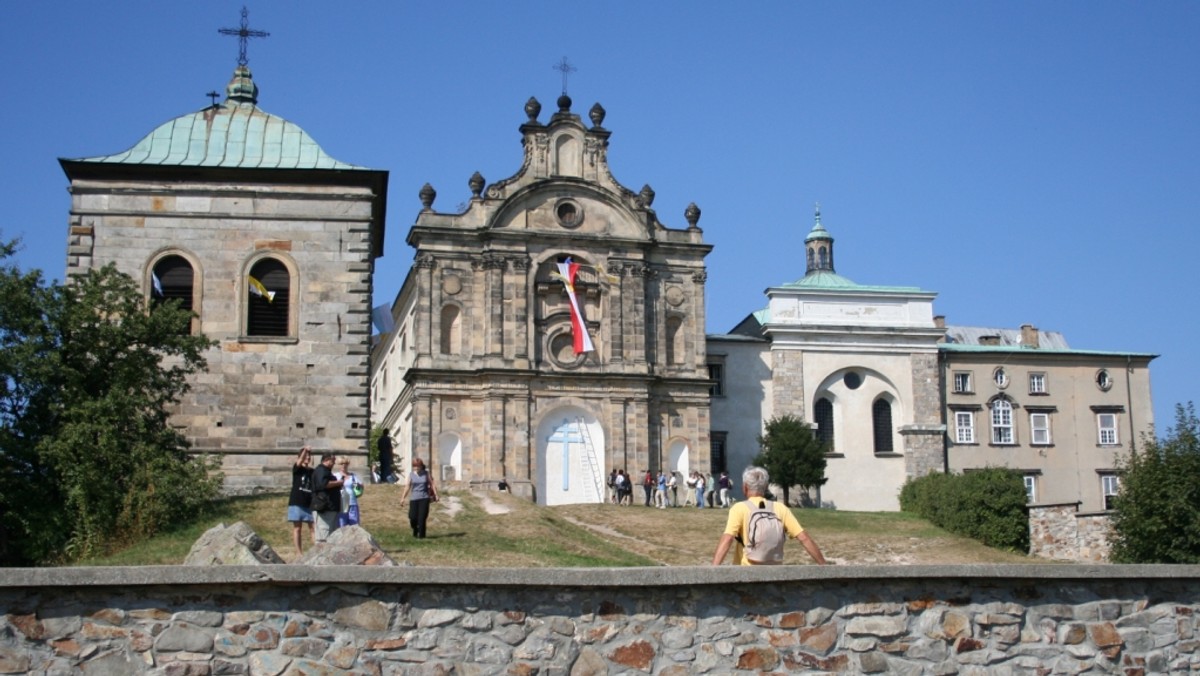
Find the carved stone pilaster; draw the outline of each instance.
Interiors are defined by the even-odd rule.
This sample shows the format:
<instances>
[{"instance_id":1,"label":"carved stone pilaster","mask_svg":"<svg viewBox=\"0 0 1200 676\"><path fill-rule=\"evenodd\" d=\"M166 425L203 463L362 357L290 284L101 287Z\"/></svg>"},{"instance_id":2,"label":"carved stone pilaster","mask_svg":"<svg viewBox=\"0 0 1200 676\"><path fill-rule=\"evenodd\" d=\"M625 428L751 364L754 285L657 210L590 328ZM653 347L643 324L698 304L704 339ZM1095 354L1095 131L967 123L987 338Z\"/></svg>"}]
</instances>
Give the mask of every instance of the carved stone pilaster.
<instances>
[{"instance_id":1,"label":"carved stone pilaster","mask_svg":"<svg viewBox=\"0 0 1200 676\"><path fill-rule=\"evenodd\" d=\"M429 269L431 270L436 267L436 260L432 254L424 253L416 255L414 262L414 267L421 269Z\"/></svg>"},{"instance_id":2,"label":"carved stone pilaster","mask_svg":"<svg viewBox=\"0 0 1200 676\"><path fill-rule=\"evenodd\" d=\"M524 256L513 256L508 259L512 267L512 270L516 272L523 273L528 272L530 265L530 260Z\"/></svg>"},{"instance_id":3,"label":"carved stone pilaster","mask_svg":"<svg viewBox=\"0 0 1200 676\"><path fill-rule=\"evenodd\" d=\"M695 272L692 276L692 281L697 284L705 285L707 278L707 270L700 270L702 271Z\"/></svg>"}]
</instances>

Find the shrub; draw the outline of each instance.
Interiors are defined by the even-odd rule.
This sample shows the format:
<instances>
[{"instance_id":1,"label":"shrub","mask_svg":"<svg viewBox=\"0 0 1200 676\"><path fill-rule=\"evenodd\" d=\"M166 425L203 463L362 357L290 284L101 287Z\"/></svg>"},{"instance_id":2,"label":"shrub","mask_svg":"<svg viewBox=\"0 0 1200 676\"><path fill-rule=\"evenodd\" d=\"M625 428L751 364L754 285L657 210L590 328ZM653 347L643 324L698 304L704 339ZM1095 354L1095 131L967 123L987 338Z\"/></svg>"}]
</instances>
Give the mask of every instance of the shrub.
<instances>
[{"instance_id":1,"label":"shrub","mask_svg":"<svg viewBox=\"0 0 1200 676\"><path fill-rule=\"evenodd\" d=\"M988 468L956 475L936 473L908 481L900 492L900 504L903 511L914 513L951 532L973 538L990 547L1027 552L1029 543L1025 485L1020 474L1007 468Z\"/></svg>"},{"instance_id":2,"label":"shrub","mask_svg":"<svg viewBox=\"0 0 1200 676\"><path fill-rule=\"evenodd\" d=\"M1148 439L1140 452L1132 452L1120 461L1121 489L1114 502L1112 561L1120 563L1162 563L1167 564L1200 563L1200 426L1193 404L1176 406L1176 423L1162 440Z\"/></svg>"}]
</instances>

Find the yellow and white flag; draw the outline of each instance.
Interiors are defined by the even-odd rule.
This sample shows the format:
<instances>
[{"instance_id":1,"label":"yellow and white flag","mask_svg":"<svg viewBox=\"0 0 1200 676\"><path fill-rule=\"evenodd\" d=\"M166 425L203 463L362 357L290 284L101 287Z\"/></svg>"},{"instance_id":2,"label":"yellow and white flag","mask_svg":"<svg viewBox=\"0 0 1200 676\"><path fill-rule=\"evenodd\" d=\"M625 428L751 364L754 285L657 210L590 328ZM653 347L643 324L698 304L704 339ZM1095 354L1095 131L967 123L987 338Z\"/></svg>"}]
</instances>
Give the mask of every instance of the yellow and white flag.
<instances>
[{"instance_id":1,"label":"yellow and white flag","mask_svg":"<svg viewBox=\"0 0 1200 676\"><path fill-rule=\"evenodd\" d=\"M266 299L269 302L273 302L276 292L267 290L266 288L259 280L252 276L248 276L249 288L250 293Z\"/></svg>"}]
</instances>

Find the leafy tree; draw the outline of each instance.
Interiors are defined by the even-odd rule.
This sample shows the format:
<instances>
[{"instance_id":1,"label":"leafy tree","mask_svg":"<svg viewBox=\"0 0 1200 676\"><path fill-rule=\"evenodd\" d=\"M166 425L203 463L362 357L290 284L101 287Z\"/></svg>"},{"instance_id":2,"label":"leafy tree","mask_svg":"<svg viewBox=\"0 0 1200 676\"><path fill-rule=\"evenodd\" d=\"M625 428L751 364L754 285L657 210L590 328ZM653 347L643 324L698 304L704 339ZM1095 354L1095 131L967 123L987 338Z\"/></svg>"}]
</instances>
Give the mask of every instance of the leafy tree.
<instances>
[{"instance_id":1,"label":"leafy tree","mask_svg":"<svg viewBox=\"0 0 1200 676\"><path fill-rule=\"evenodd\" d=\"M1200 563L1200 425L1192 402L1185 405L1177 405L1175 425L1162 440L1148 438L1140 451L1133 451L1120 461L1121 489L1114 502L1112 561L1123 563Z\"/></svg>"},{"instance_id":2,"label":"leafy tree","mask_svg":"<svg viewBox=\"0 0 1200 676\"><path fill-rule=\"evenodd\" d=\"M899 493L902 511L916 513L936 525L957 534L973 538L988 546L1025 553L1029 546L1028 518L1026 510L1027 494L1021 474L1012 469L1000 467L989 467L961 474L945 474L937 472L907 481Z\"/></svg>"},{"instance_id":3,"label":"leafy tree","mask_svg":"<svg viewBox=\"0 0 1200 676\"><path fill-rule=\"evenodd\" d=\"M789 504L790 486L798 485L807 488L822 486L827 480L824 474L826 466L826 447L817 437L813 429L800 418L790 414L773 418L767 422L765 434L759 437L761 452L753 462L767 470L773 482L781 486L784 493L784 503Z\"/></svg>"},{"instance_id":4,"label":"leafy tree","mask_svg":"<svg viewBox=\"0 0 1200 676\"><path fill-rule=\"evenodd\" d=\"M50 563L99 553L116 544L151 535L203 509L218 492L220 480L208 458L192 458L182 435L168 424L168 409L187 388L186 377L205 366L203 354L212 341L188 333L191 315L174 301L148 308L134 281L110 265L73 278L69 283L46 283L38 271L24 273L8 262L16 243L0 243L0 514L0 561L7 564Z\"/></svg>"}]
</instances>

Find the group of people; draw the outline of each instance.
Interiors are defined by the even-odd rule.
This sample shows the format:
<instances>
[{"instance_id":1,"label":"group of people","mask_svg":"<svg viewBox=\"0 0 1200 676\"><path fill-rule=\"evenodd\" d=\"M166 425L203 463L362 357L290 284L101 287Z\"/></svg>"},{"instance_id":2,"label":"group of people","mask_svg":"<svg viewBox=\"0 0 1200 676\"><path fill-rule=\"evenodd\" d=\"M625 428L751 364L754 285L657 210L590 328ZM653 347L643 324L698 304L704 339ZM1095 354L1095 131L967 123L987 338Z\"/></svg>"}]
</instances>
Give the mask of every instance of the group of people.
<instances>
[{"instance_id":1,"label":"group of people","mask_svg":"<svg viewBox=\"0 0 1200 676\"><path fill-rule=\"evenodd\" d=\"M742 473L742 487L747 500L738 502L731 501L732 482L725 471L714 481L712 476L693 471L684 482L686 503L701 508L718 506L730 509L726 525L713 556L712 565L721 565L732 547L735 563L742 565L782 563L783 542L789 537L796 539L817 564L826 565L823 553L785 504L768 499L769 475L762 467L749 466ZM293 542L297 555L303 555L302 530L307 523L313 543L322 543L339 527L359 524L361 520L358 499L363 493L363 484L350 469L350 459L323 452L318 466L312 467L312 448L304 446L294 460L292 489L289 498L287 519L293 524ZM439 500L432 476L420 458L415 458L400 505L407 504L414 538L425 539L430 504ZM656 476L647 469L641 479L647 507L680 506L678 494L679 482L675 472L660 471ZM609 476L610 501L616 504L632 504L633 484L631 477L622 469L614 469Z\"/></svg>"},{"instance_id":2,"label":"group of people","mask_svg":"<svg viewBox=\"0 0 1200 676\"><path fill-rule=\"evenodd\" d=\"M694 471L681 481L679 472L661 470L656 474L647 469L637 481L643 486L644 506L661 508L685 506L728 508L732 506L731 491L734 485L726 472L721 472L717 478ZM623 505L633 505L634 478L623 469L612 469L607 481L609 503ZM684 500L680 503L679 494L681 483L684 488Z\"/></svg>"},{"instance_id":3,"label":"group of people","mask_svg":"<svg viewBox=\"0 0 1200 676\"><path fill-rule=\"evenodd\" d=\"M289 495L287 518L293 527L293 544L297 555L303 555L302 532L306 523L314 544L325 542L331 533L341 527L361 524L361 515L358 499L363 493L363 483L350 468L350 459L344 456L338 457L331 453L323 453L318 464L314 467L312 461L312 449L306 445L298 453L293 463L291 491ZM409 519L415 539L425 538L430 503L438 500L436 488L421 459L415 458L401 502L409 506Z\"/></svg>"}]
</instances>

